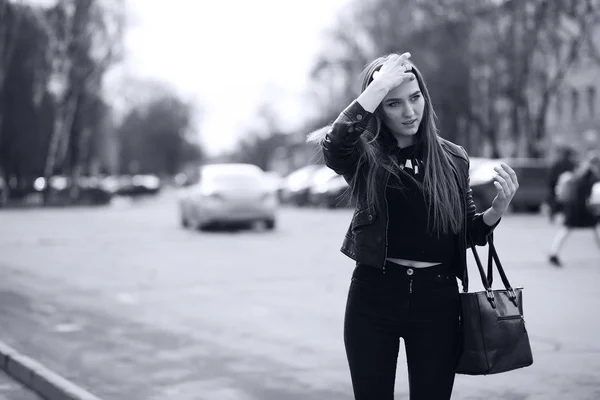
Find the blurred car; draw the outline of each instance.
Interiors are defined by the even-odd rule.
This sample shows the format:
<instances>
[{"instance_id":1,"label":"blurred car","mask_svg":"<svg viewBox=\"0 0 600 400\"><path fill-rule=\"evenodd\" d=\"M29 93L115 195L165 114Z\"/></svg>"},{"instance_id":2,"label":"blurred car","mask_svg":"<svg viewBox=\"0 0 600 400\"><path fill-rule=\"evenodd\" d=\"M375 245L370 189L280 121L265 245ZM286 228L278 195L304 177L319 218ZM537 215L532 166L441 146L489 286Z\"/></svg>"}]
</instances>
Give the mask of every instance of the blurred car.
<instances>
[{"instance_id":1,"label":"blurred car","mask_svg":"<svg viewBox=\"0 0 600 400\"><path fill-rule=\"evenodd\" d=\"M133 197L137 196L157 194L161 189L161 183L160 178L155 175L149 174L140 174L132 176L124 175L117 178L118 183L117 185L116 194L123 196L128 196Z\"/></svg>"},{"instance_id":2,"label":"blurred car","mask_svg":"<svg viewBox=\"0 0 600 400\"><path fill-rule=\"evenodd\" d=\"M329 208L335 208L350 207L355 205L349 193L349 186L344 177L340 175L336 175L320 185L316 185L311 193L311 201L317 206Z\"/></svg>"},{"instance_id":3,"label":"blurred car","mask_svg":"<svg viewBox=\"0 0 600 400\"><path fill-rule=\"evenodd\" d=\"M493 184L493 177L496 173L494 167L504 163L510 166L515 172L518 178L519 184L519 188L511 202L512 209L517 212L539 212L546 198L549 165L548 161L543 159L523 158L505 158L501 159L481 158L471 158L471 164L469 173L470 177L470 183L473 194L473 198L478 210L484 210L489 207L497 192Z\"/></svg>"},{"instance_id":4,"label":"blurred car","mask_svg":"<svg viewBox=\"0 0 600 400\"><path fill-rule=\"evenodd\" d=\"M310 184L308 188L308 204L315 206L321 205L319 203L318 195L325 192L327 187L327 183L332 179L338 176L336 172L326 166L321 166L313 175Z\"/></svg>"},{"instance_id":5,"label":"blurred car","mask_svg":"<svg viewBox=\"0 0 600 400\"><path fill-rule=\"evenodd\" d=\"M284 179L277 173L272 171L267 171L269 172L265 172L265 176L267 187L271 190L276 194L278 200L281 200L283 187L284 183Z\"/></svg>"},{"instance_id":6,"label":"blurred car","mask_svg":"<svg viewBox=\"0 0 600 400\"><path fill-rule=\"evenodd\" d=\"M85 177L81 177L76 183L78 196L77 198L78 204L95 205L105 205L110 203L114 194L114 190L107 185L105 180L101 178L92 176L87 176Z\"/></svg>"},{"instance_id":7,"label":"blurred car","mask_svg":"<svg viewBox=\"0 0 600 400\"><path fill-rule=\"evenodd\" d=\"M285 178L282 189L282 201L286 203L293 204L299 206L304 206L309 204L309 192L310 188L313 184L314 175L325 165L313 165L311 164L292 172Z\"/></svg>"},{"instance_id":8,"label":"blurred car","mask_svg":"<svg viewBox=\"0 0 600 400\"><path fill-rule=\"evenodd\" d=\"M4 178L0 177L0 207L4 206L8 201L8 189L6 184Z\"/></svg>"},{"instance_id":9,"label":"blurred car","mask_svg":"<svg viewBox=\"0 0 600 400\"><path fill-rule=\"evenodd\" d=\"M103 179L95 176L81 176L74 180L71 176L58 175L50 177L48 184L44 177L37 177L33 183L33 188L36 193L40 195L48 189L50 189L48 203L54 205L106 205L110 203L113 197L114 192L105 186Z\"/></svg>"},{"instance_id":10,"label":"blurred car","mask_svg":"<svg viewBox=\"0 0 600 400\"><path fill-rule=\"evenodd\" d=\"M264 171L255 165L247 164L210 164L201 167L198 182L182 190L179 200L179 213L181 226L197 229L204 229L212 226L240 224L251 225L257 222L264 222L266 229L271 230L275 228L278 205L276 194L269 185L269 181Z\"/></svg>"}]
</instances>

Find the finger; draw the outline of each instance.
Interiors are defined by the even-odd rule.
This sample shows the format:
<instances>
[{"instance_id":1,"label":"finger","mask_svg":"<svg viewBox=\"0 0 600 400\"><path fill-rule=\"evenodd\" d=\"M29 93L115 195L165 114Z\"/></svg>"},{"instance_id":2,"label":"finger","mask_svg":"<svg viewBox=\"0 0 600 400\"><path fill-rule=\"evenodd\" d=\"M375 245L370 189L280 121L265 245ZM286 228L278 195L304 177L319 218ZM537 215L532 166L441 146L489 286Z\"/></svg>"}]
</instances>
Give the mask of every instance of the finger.
<instances>
[{"instance_id":1,"label":"finger","mask_svg":"<svg viewBox=\"0 0 600 400\"><path fill-rule=\"evenodd\" d=\"M515 171L508 165L503 163L501 163L501 166L509 175L514 184L518 187L518 178Z\"/></svg>"},{"instance_id":2,"label":"finger","mask_svg":"<svg viewBox=\"0 0 600 400\"><path fill-rule=\"evenodd\" d=\"M506 196L507 196L511 193L507 182L506 181L503 177L499 175L495 175L494 178L495 181L499 183L502 187L504 191Z\"/></svg>"},{"instance_id":3,"label":"finger","mask_svg":"<svg viewBox=\"0 0 600 400\"><path fill-rule=\"evenodd\" d=\"M401 73L403 80L407 80L411 81L415 79L416 78L414 74L409 72L403 72L405 73Z\"/></svg>"},{"instance_id":4,"label":"finger","mask_svg":"<svg viewBox=\"0 0 600 400\"><path fill-rule=\"evenodd\" d=\"M394 67L399 66L404 64L408 61L411 56L411 54L407 52L400 55L395 54L390 56L385 62L390 64Z\"/></svg>"},{"instance_id":5,"label":"finger","mask_svg":"<svg viewBox=\"0 0 600 400\"><path fill-rule=\"evenodd\" d=\"M498 175L499 175L503 178L506 183L509 190L514 191L515 189L515 185L510 174L502 168L498 167L494 167L494 169Z\"/></svg>"},{"instance_id":6,"label":"finger","mask_svg":"<svg viewBox=\"0 0 600 400\"><path fill-rule=\"evenodd\" d=\"M399 57L399 59L405 62L412 57L410 52L404 52L406 53L402 53Z\"/></svg>"},{"instance_id":7,"label":"finger","mask_svg":"<svg viewBox=\"0 0 600 400\"><path fill-rule=\"evenodd\" d=\"M506 197L503 186L498 182L496 181L493 182L497 190L497 194L501 199L505 199Z\"/></svg>"},{"instance_id":8,"label":"finger","mask_svg":"<svg viewBox=\"0 0 600 400\"><path fill-rule=\"evenodd\" d=\"M392 54L388 56L385 61L384 64L387 63L393 63L401 59L402 55L394 54Z\"/></svg>"}]
</instances>

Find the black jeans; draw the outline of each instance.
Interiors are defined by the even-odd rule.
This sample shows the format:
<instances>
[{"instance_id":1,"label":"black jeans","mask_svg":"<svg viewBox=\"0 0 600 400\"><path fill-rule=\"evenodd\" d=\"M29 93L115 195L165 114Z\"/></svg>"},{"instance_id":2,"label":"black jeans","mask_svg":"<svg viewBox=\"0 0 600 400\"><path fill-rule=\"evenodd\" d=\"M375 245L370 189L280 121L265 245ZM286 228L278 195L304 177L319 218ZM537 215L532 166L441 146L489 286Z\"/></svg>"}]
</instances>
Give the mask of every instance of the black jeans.
<instances>
[{"instance_id":1,"label":"black jeans","mask_svg":"<svg viewBox=\"0 0 600 400\"><path fill-rule=\"evenodd\" d=\"M456 364L459 348L459 318L460 310L457 281L449 264L425 268L411 268L388 262L384 274L381 269L359 264L354 271L348 295L344 325L344 339L354 392L355 400L393 400L400 337L404 339L409 378L410 400L445 400L450 399L454 382Z\"/></svg>"}]
</instances>

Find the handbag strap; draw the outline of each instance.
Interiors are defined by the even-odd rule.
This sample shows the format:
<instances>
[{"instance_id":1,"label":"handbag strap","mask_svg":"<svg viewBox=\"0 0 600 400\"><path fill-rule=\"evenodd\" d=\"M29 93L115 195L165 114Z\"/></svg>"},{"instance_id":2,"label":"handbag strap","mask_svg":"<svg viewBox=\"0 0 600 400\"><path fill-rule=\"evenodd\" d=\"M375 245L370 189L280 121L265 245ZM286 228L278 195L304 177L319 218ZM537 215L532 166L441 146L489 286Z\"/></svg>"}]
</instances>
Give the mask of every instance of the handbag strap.
<instances>
[{"instance_id":1,"label":"handbag strap","mask_svg":"<svg viewBox=\"0 0 600 400\"><path fill-rule=\"evenodd\" d=\"M488 241L489 248L488 265L489 276L488 279L490 289L492 286L493 278L492 273L493 269L492 264L492 258L495 263L499 273L504 286L508 290L513 290L497 253L492 237L490 237Z\"/></svg>"},{"instance_id":2,"label":"handbag strap","mask_svg":"<svg viewBox=\"0 0 600 400\"><path fill-rule=\"evenodd\" d=\"M472 245L471 248L472 252L478 268L483 286L487 290L491 287L488 283L485 272L484 272L482 264L478 254L475 248L475 245ZM465 293L466 292L468 291L468 286L464 288ZM468 275L468 267L464 274Z\"/></svg>"},{"instance_id":3,"label":"handbag strap","mask_svg":"<svg viewBox=\"0 0 600 400\"><path fill-rule=\"evenodd\" d=\"M488 294L488 298L492 303L493 299L493 295L491 294L493 279L493 266L495 262L496 268L497 268L504 286L512 299L516 301L516 296L502 265L493 242L493 236L489 235L487 240L488 248L489 246L488 259L488 270L487 277L475 246L475 245L470 246L479 271L482 284ZM463 289L466 293L468 290L468 285ZM468 276L468 272L464 274Z\"/></svg>"},{"instance_id":4,"label":"handbag strap","mask_svg":"<svg viewBox=\"0 0 600 400\"><path fill-rule=\"evenodd\" d=\"M488 242L489 246L488 251L488 259L487 278L487 282L490 289L493 285L493 265L494 259L492 255L492 249L493 247L495 252L495 248L493 245L493 241L491 238Z\"/></svg>"}]
</instances>

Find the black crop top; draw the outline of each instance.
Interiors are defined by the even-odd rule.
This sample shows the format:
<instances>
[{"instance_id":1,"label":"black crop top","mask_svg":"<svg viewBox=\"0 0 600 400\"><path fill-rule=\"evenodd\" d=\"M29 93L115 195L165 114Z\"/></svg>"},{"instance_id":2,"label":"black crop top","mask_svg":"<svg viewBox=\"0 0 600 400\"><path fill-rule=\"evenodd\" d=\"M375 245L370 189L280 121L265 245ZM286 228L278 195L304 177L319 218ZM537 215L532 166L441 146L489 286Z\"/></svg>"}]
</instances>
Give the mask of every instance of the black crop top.
<instances>
[{"instance_id":1,"label":"black crop top","mask_svg":"<svg viewBox=\"0 0 600 400\"><path fill-rule=\"evenodd\" d=\"M400 173L400 180L391 174L386 193L389 221L387 234L388 240L388 250L387 257L428 262L448 262L454 258L456 246L456 235L451 232L446 234L430 232L429 221L432 217L422 190L416 182ZM421 154L416 145L396 150L395 155L402 169L419 182L423 183L424 171L424 165Z\"/></svg>"}]
</instances>

